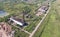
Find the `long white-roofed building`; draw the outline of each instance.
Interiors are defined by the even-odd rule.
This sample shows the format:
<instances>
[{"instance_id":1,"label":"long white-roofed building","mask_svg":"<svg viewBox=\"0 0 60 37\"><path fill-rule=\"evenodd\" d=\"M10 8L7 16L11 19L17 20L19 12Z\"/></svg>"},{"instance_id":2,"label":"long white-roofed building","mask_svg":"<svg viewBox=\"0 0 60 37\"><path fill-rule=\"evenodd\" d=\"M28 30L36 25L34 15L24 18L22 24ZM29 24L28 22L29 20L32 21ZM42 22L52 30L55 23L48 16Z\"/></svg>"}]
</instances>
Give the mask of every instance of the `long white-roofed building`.
<instances>
[{"instance_id":1,"label":"long white-roofed building","mask_svg":"<svg viewBox=\"0 0 60 37\"><path fill-rule=\"evenodd\" d=\"M11 21L12 21L17 24L21 26L23 26L27 25L26 21L25 23L23 19L20 19L15 17L11 17L10 20Z\"/></svg>"}]
</instances>

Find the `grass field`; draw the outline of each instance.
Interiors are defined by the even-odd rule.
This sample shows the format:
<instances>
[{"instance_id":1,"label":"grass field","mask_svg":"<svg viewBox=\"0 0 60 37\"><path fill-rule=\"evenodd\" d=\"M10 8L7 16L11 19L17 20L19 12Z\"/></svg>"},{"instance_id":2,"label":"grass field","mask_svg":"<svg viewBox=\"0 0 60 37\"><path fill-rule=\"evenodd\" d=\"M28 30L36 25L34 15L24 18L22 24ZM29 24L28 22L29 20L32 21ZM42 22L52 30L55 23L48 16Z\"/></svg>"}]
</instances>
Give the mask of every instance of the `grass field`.
<instances>
[{"instance_id":1,"label":"grass field","mask_svg":"<svg viewBox=\"0 0 60 37\"><path fill-rule=\"evenodd\" d=\"M56 1L52 3L51 9L48 15L42 24L39 28L38 30L33 37L60 37L60 1L59 3L60 0L56 0Z\"/></svg>"},{"instance_id":2,"label":"grass field","mask_svg":"<svg viewBox=\"0 0 60 37\"><path fill-rule=\"evenodd\" d=\"M30 35L26 33L17 28L13 26L12 25L12 29L16 31L15 32L14 37L28 37Z\"/></svg>"}]
</instances>

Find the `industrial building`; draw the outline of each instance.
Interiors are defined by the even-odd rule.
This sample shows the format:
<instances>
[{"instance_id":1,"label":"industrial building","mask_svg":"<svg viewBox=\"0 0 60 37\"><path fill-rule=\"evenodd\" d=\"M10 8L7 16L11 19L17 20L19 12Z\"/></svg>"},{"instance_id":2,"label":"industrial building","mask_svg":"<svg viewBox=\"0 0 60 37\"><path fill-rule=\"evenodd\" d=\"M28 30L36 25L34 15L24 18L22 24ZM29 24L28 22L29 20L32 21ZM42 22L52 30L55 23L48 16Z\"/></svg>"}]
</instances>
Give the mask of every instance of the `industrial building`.
<instances>
[{"instance_id":1,"label":"industrial building","mask_svg":"<svg viewBox=\"0 0 60 37\"><path fill-rule=\"evenodd\" d=\"M27 25L26 21L25 23L23 19L20 19L15 17L11 17L10 20L11 21L12 21L17 24L21 26L23 26Z\"/></svg>"}]
</instances>

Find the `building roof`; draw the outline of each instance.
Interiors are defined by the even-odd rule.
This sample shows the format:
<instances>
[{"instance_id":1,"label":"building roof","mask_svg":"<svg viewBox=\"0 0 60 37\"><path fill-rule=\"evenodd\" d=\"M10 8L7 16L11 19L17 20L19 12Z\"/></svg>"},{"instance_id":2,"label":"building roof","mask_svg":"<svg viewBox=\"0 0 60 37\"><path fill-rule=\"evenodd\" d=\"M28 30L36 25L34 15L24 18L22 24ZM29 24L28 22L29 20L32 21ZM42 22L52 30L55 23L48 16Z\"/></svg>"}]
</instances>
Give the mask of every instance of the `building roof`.
<instances>
[{"instance_id":1,"label":"building roof","mask_svg":"<svg viewBox=\"0 0 60 37\"><path fill-rule=\"evenodd\" d=\"M24 22L23 20L18 18L12 17L9 19L16 23L20 25L21 26L23 26Z\"/></svg>"},{"instance_id":2,"label":"building roof","mask_svg":"<svg viewBox=\"0 0 60 37\"><path fill-rule=\"evenodd\" d=\"M43 14L48 10L49 6L49 4L45 5L39 6L41 7L37 10L37 14L35 15L39 16Z\"/></svg>"}]
</instances>

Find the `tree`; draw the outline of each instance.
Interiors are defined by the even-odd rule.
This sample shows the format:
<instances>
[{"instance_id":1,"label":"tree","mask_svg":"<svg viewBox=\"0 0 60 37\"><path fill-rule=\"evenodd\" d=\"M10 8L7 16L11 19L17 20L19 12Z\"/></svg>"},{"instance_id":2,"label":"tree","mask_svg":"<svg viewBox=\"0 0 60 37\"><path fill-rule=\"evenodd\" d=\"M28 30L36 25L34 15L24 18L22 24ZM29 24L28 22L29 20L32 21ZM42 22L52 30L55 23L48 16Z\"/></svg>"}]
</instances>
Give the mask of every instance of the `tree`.
<instances>
[{"instance_id":1,"label":"tree","mask_svg":"<svg viewBox=\"0 0 60 37\"><path fill-rule=\"evenodd\" d=\"M24 14L28 14L31 10L31 8L27 6L26 6L23 8Z\"/></svg>"}]
</instances>

